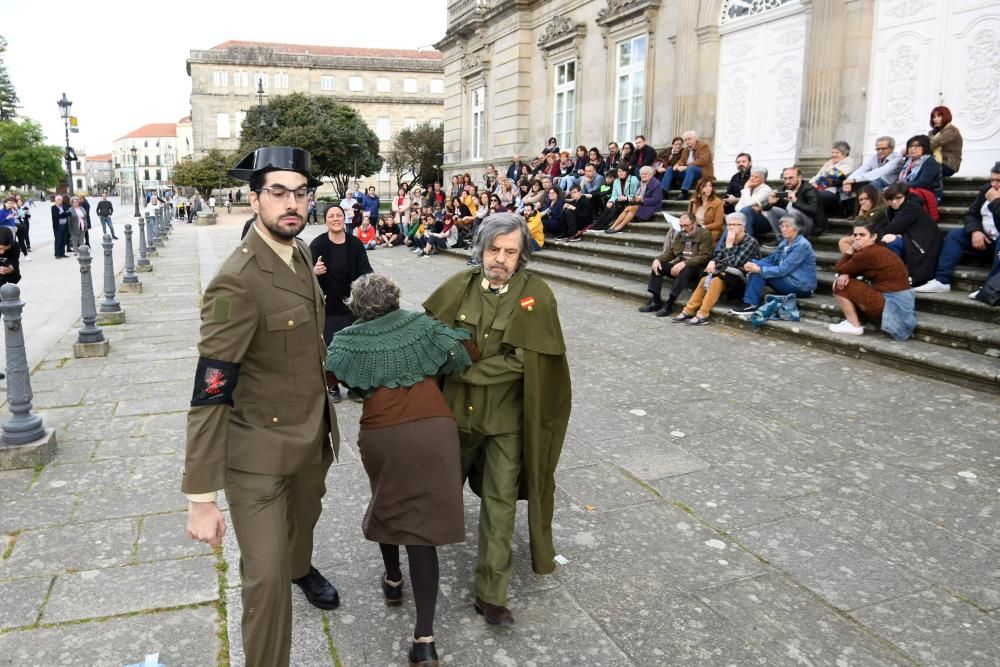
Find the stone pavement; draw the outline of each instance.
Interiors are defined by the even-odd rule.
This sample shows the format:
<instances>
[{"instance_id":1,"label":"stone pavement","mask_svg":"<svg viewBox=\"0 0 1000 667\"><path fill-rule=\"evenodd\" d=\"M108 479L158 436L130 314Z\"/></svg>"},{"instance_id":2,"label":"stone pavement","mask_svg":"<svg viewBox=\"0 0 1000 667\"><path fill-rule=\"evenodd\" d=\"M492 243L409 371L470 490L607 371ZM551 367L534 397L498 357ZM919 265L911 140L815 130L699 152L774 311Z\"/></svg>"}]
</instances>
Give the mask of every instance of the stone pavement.
<instances>
[{"instance_id":1,"label":"stone pavement","mask_svg":"<svg viewBox=\"0 0 1000 667\"><path fill-rule=\"evenodd\" d=\"M635 312L632 303L556 284L574 382L574 410L559 472L554 532L557 550L567 562L550 577L530 573L525 510L518 511L511 605L517 620L513 627L490 628L470 608L478 504L467 492L467 543L440 549L442 585L435 632L443 662L450 665L983 665L1000 663L1000 442L995 397L723 327L683 327ZM219 262L239 238L235 215L214 228L178 227L137 295L120 295L129 323L105 328L112 350L106 359L72 359L73 329L44 351L32 378L37 408L58 432L60 453L45 469L0 473L0 665L126 665L157 651L165 665L241 664L238 553L231 530L218 553L186 540L180 483L185 417L196 359L199 294ZM363 538L359 523L370 492L355 444L360 406L346 401L338 408L343 443L341 461L332 468L316 541L315 564L339 586L342 608L321 613L295 591L293 665L403 665L414 613L408 586L403 607L387 609L380 600L378 548ZM373 264L397 280L411 309L463 263L450 257L419 258L399 248L372 252Z\"/></svg>"}]
</instances>

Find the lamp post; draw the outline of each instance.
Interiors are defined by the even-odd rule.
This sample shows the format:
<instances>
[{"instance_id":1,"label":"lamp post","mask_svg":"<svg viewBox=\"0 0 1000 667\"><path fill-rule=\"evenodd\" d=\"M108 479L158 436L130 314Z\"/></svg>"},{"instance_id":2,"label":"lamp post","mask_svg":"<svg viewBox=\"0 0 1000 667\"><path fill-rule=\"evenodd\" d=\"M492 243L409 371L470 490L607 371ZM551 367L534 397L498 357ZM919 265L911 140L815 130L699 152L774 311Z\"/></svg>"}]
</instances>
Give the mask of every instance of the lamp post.
<instances>
[{"instance_id":1,"label":"lamp post","mask_svg":"<svg viewBox=\"0 0 1000 667\"><path fill-rule=\"evenodd\" d=\"M65 159L67 168L68 182L68 194L71 198L74 194L72 168L72 161L76 158L69 142L69 132L70 112L72 104L64 92L61 99L56 102L60 108L60 115L64 121L65 137Z\"/></svg>"},{"instance_id":2,"label":"lamp post","mask_svg":"<svg viewBox=\"0 0 1000 667\"><path fill-rule=\"evenodd\" d=\"M258 100L258 106L257 110L258 120L258 132L259 146L263 147L264 143L264 131L268 124L266 118L265 110L263 101L266 93L263 88L263 80L258 78L258 88L256 93ZM270 127L273 129L278 129L277 116L272 116Z\"/></svg>"},{"instance_id":3,"label":"lamp post","mask_svg":"<svg viewBox=\"0 0 1000 667\"><path fill-rule=\"evenodd\" d=\"M353 143L350 147L353 157L354 166L353 171L353 177L356 182L358 179L358 174L357 165L358 153L360 150L360 145Z\"/></svg>"},{"instance_id":4,"label":"lamp post","mask_svg":"<svg viewBox=\"0 0 1000 667\"><path fill-rule=\"evenodd\" d=\"M133 165L134 183L134 218L140 218L139 199L139 187L137 175L137 167L138 153L137 149L134 145L129 151Z\"/></svg>"}]
</instances>

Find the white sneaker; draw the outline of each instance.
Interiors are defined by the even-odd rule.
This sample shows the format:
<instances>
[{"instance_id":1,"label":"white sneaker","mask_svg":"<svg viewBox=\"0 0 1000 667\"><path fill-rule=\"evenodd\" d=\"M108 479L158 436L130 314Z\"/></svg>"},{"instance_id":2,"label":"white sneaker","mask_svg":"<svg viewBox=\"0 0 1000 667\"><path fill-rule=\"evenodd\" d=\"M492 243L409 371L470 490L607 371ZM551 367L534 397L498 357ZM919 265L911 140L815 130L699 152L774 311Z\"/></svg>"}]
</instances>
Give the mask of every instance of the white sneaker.
<instances>
[{"instance_id":1,"label":"white sneaker","mask_svg":"<svg viewBox=\"0 0 1000 667\"><path fill-rule=\"evenodd\" d=\"M923 285L915 288L915 291L919 293L947 293L951 291L951 285L942 283L935 279L933 279Z\"/></svg>"},{"instance_id":2,"label":"white sneaker","mask_svg":"<svg viewBox=\"0 0 1000 667\"><path fill-rule=\"evenodd\" d=\"M968 295L970 299L974 299L973 300L977 299L980 290L976 290Z\"/></svg>"},{"instance_id":3,"label":"white sneaker","mask_svg":"<svg viewBox=\"0 0 1000 667\"><path fill-rule=\"evenodd\" d=\"M846 319L836 324L832 324L827 327L832 332L840 334L856 335L859 336L864 334L864 327L856 327L851 324Z\"/></svg>"}]
</instances>

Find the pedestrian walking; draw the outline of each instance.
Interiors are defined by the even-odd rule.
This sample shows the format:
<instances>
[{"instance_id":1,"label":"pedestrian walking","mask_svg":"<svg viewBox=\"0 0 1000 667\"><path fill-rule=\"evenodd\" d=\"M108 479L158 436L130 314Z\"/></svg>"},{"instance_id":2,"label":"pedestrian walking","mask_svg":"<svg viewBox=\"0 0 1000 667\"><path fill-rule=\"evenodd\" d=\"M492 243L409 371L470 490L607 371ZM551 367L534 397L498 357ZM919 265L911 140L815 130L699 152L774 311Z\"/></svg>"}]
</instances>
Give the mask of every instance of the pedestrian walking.
<instances>
[{"instance_id":1,"label":"pedestrian walking","mask_svg":"<svg viewBox=\"0 0 1000 667\"><path fill-rule=\"evenodd\" d=\"M202 201L199 194L196 193L189 204L188 209L188 214L187 223L191 224L193 220L202 209Z\"/></svg>"},{"instance_id":2,"label":"pedestrian walking","mask_svg":"<svg viewBox=\"0 0 1000 667\"><path fill-rule=\"evenodd\" d=\"M188 420L186 454L182 491L188 495L188 536L216 547L221 544L226 520L216 504L216 492L224 488L241 555L242 635L247 667L281 667L289 665L292 617L289 581L299 586L312 605L329 610L340 605L337 589L311 564L314 528L321 513L326 476L340 442L334 409L327 397L323 368L326 356L322 341L322 293L312 271L308 246L295 237L304 229L308 192L322 183L310 174L310 154L300 148L261 147L241 160L228 175L250 182L250 205L258 217L245 239L224 262L204 292L199 357Z\"/></svg>"},{"instance_id":3,"label":"pedestrian walking","mask_svg":"<svg viewBox=\"0 0 1000 667\"><path fill-rule=\"evenodd\" d=\"M71 234L69 230L70 224L71 212L69 206L64 203L64 199L62 195L56 195L51 210L54 240L54 255L56 259L66 258L67 254L68 246Z\"/></svg>"},{"instance_id":4,"label":"pedestrian walking","mask_svg":"<svg viewBox=\"0 0 1000 667\"><path fill-rule=\"evenodd\" d=\"M80 246L87 242L87 230L89 227L89 216L86 210L82 205L79 197L73 196L70 200L70 211L69 226L70 240L73 254L77 254Z\"/></svg>"},{"instance_id":5,"label":"pedestrian walking","mask_svg":"<svg viewBox=\"0 0 1000 667\"><path fill-rule=\"evenodd\" d=\"M102 234L109 232L114 240L118 239L115 233L112 220L113 210L113 205L108 199L105 192L98 203L96 212L100 220L102 227Z\"/></svg>"}]
</instances>

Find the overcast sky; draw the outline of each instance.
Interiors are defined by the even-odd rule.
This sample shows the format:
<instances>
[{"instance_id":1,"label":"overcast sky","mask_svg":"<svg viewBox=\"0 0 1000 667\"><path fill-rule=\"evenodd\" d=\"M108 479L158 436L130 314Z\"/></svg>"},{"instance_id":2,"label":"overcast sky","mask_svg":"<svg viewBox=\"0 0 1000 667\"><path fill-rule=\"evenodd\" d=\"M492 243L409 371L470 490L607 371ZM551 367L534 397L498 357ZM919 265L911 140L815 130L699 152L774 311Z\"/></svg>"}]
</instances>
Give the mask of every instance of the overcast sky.
<instances>
[{"instance_id":1,"label":"overcast sky","mask_svg":"<svg viewBox=\"0 0 1000 667\"><path fill-rule=\"evenodd\" d=\"M190 113L190 79L185 72L189 51L207 49L228 40L241 40L356 47L416 49L440 40L446 29L447 0L370 0L364 3L333 0L283 4L265 0L217 3L210 0L176 0L166 3L107 2L96 3L1 0L0 33L9 41L5 61L22 105L20 114L41 123L51 144L64 144L63 126L57 103L64 91L73 104L71 113L79 118L80 134L71 136L71 144L79 151L94 154L110 152L113 140L146 123L175 122Z\"/></svg>"}]
</instances>

